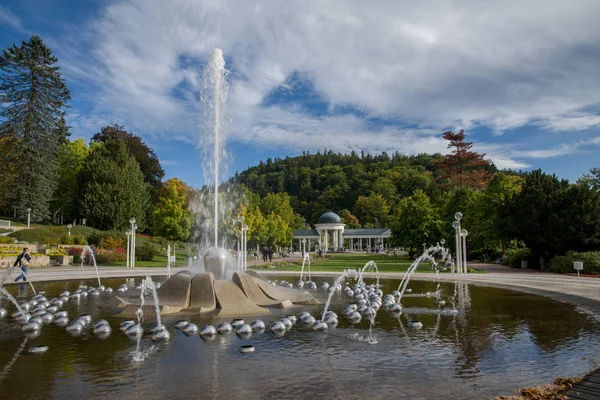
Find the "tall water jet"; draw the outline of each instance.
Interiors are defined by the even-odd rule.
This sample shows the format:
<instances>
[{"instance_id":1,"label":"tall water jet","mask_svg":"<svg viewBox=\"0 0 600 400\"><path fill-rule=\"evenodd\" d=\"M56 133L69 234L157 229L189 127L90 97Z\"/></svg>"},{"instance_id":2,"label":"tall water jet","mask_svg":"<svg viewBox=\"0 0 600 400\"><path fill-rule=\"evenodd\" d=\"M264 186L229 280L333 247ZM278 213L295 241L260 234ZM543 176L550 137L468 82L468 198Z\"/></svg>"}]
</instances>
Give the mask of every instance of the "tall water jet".
<instances>
[{"instance_id":1,"label":"tall water jet","mask_svg":"<svg viewBox=\"0 0 600 400\"><path fill-rule=\"evenodd\" d=\"M96 261L94 253L90 246L86 245L83 249L81 257L82 259L82 270L83 268L83 262L86 253L89 254L92 260L95 271L97 276L98 284L99 287L102 286Z\"/></svg>"},{"instance_id":2,"label":"tall water jet","mask_svg":"<svg viewBox=\"0 0 600 400\"><path fill-rule=\"evenodd\" d=\"M224 155L224 145L226 141L225 116L225 107L228 89L226 77L227 73L222 50L217 48L211 54L202 76L201 99L203 106L203 133L201 145L205 153L203 168L206 181L214 183L214 246L218 247L219 207L219 185L221 161Z\"/></svg>"}]
</instances>

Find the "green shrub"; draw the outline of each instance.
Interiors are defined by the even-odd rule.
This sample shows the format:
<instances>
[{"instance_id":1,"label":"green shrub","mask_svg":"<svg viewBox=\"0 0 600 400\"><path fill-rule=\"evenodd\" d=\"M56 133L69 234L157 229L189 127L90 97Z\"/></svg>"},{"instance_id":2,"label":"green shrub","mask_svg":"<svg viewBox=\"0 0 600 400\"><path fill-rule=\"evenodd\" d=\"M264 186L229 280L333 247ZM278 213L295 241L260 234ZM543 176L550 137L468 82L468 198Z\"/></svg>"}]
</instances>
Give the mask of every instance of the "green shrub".
<instances>
[{"instance_id":1,"label":"green shrub","mask_svg":"<svg viewBox=\"0 0 600 400\"><path fill-rule=\"evenodd\" d=\"M532 261L531 258L531 254L530 249L526 248L520 248L516 249L507 249L506 256L502 264L511 267L516 268L520 268L522 260Z\"/></svg>"},{"instance_id":2,"label":"green shrub","mask_svg":"<svg viewBox=\"0 0 600 400\"><path fill-rule=\"evenodd\" d=\"M169 245L169 241L166 239L162 237L154 236L150 241L157 249L160 252L165 251L168 245Z\"/></svg>"},{"instance_id":3,"label":"green shrub","mask_svg":"<svg viewBox=\"0 0 600 400\"><path fill-rule=\"evenodd\" d=\"M87 244L87 240L85 236L81 235L74 235L76 236L71 236L73 239L73 244L76 245L85 245Z\"/></svg>"},{"instance_id":4,"label":"green shrub","mask_svg":"<svg viewBox=\"0 0 600 400\"><path fill-rule=\"evenodd\" d=\"M72 236L64 235L62 235L60 239L61 243L61 244L65 245L69 245L74 244L74 240Z\"/></svg>"},{"instance_id":5,"label":"green shrub","mask_svg":"<svg viewBox=\"0 0 600 400\"><path fill-rule=\"evenodd\" d=\"M0 236L0 244L13 244L15 241L15 239L11 237L7 236Z\"/></svg>"},{"instance_id":6,"label":"green shrub","mask_svg":"<svg viewBox=\"0 0 600 400\"><path fill-rule=\"evenodd\" d=\"M563 273L572 273L576 272L573 268L573 262L578 261L583 262L583 273L588 274L600 274L600 251L592 252L582 252L580 253L571 251L564 255L560 256L556 256L551 260L549 269L548 270L552 272Z\"/></svg>"},{"instance_id":7,"label":"green shrub","mask_svg":"<svg viewBox=\"0 0 600 400\"><path fill-rule=\"evenodd\" d=\"M154 257L158 254L158 251L154 245L149 242L146 242L140 246L136 246L135 252L136 260L141 261L152 261Z\"/></svg>"},{"instance_id":8,"label":"green shrub","mask_svg":"<svg viewBox=\"0 0 600 400\"><path fill-rule=\"evenodd\" d=\"M123 247L123 242L124 242L121 238L110 236L109 236L102 238L100 247L104 249L110 250L114 250Z\"/></svg>"},{"instance_id":9,"label":"green shrub","mask_svg":"<svg viewBox=\"0 0 600 400\"><path fill-rule=\"evenodd\" d=\"M94 230L87 238L88 243L95 246L102 247L104 240L111 238L116 238L121 239L123 244L125 241L125 234L121 232L111 231L102 231Z\"/></svg>"},{"instance_id":10,"label":"green shrub","mask_svg":"<svg viewBox=\"0 0 600 400\"><path fill-rule=\"evenodd\" d=\"M20 241L29 243L48 244L60 244L59 235L52 231L46 227L40 227L42 228L30 229L26 229L13 232L9 236L14 238Z\"/></svg>"},{"instance_id":11,"label":"green shrub","mask_svg":"<svg viewBox=\"0 0 600 400\"><path fill-rule=\"evenodd\" d=\"M126 261L126 254L124 250L120 249L110 250L100 249L95 256L97 264L109 264L117 262L121 262Z\"/></svg>"}]
</instances>

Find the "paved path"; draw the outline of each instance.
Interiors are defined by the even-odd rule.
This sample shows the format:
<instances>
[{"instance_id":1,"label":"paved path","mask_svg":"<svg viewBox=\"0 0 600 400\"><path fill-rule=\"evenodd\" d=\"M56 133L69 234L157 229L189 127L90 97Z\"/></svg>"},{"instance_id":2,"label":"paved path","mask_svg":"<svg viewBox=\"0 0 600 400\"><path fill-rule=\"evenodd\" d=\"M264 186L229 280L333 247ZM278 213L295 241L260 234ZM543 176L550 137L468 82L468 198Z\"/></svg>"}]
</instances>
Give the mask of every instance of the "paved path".
<instances>
[{"instance_id":1,"label":"paved path","mask_svg":"<svg viewBox=\"0 0 600 400\"><path fill-rule=\"evenodd\" d=\"M600 368L591 373L586 376L582 381L574 385L573 388L565 393L570 399L577 400L596 400L600 399Z\"/></svg>"}]
</instances>

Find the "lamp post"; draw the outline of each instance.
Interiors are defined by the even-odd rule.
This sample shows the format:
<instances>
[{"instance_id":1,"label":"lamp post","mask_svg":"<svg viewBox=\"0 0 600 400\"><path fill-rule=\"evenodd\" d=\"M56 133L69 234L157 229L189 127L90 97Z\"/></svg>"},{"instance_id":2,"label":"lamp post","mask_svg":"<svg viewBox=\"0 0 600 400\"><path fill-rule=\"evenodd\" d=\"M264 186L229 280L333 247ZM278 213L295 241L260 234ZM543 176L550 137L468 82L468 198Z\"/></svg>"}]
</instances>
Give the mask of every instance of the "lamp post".
<instances>
[{"instance_id":1,"label":"lamp post","mask_svg":"<svg viewBox=\"0 0 600 400\"><path fill-rule=\"evenodd\" d=\"M71 230L73 226L72 224L68 224L67 226L68 230L68 236L71 236Z\"/></svg>"},{"instance_id":2,"label":"lamp post","mask_svg":"<svg viewBox=\"0 0 600 400\"><path fill-rule=\"evenodd\" d=\"M242 257L241 248L241 243L240 245L241 237L241 231L237 233L236 232L237 244L237 269L240 270L241 268L241 255Z\"/></svg>"},{"instance_id":3,"label":"lamp post","mask_svg":"<svg viewBox=\"0 0 600 400\"><path fill-rule=\"evenodd\" d=\"M127 239L127 249L126 256L127 254L126 263L126 268L129 268L130 266L130 242L131 230L128 230L124 233L126 233Z\"/></svg>"},{"instance_id":4,"label":"lamp post","mask_svg":"<svg viewBox=\"0 0 600 400\"><path fill-rule=\"evenodd\" d=\"M467 274L467 259L466 242L466 238L468 234L468 232L465 228L461 230L462 243L462 247L463 267L463 272Z\"/></svg>"},{"instance_id":5,"label":"lamp post","mask_svg":"<svg viewBox=\"0 0 600 400\"><path fill-rule=\"evenodd\" d=\"M130 260L130 267L133 268L135 267L135 232L137 228L135 224L136 220L132 217L129 221L131 225L131 246L130 255L131 259Z\"/></svg>"},{"instance_id":6,"label":"lamp post","mask_svg":"<svg viewBox=\"0 0 600 400\"><path fill-rule=\"evenodd\" d=\"M455 220L452 225L455 229L456 247L456 272L461 274L462 269L461 242L461 238L460 233L461 229L460 225L460 221L462 218L462 213L458 212L455 215Z\"/></svg>"},{"instance_id":7,"label":"lamp post","mask_svg":"<svg viewBox=\"0 0 600 400\"><path fill-rule=\"evenodd\" d=\"M306 252L306 240L304 237L302 240L302 255L303 259L304 259Z\"/></svg>"},{"instance_id":8,"label":"lamp post","mask_svg":"<svg viewBox=\"0 0 600 400\"><path fill-rule=\"evenodd\" d=\"M31 208L27 208L28 215L27 220L27 228L30 228L30 222Z\"/></svg>"},{"instance_id":9,"label":"lamp post","mask_svg":"<svg viewBox=\"0 0 600 400\"><path fill-rule=\"evenodd\" d=\"M247 237L248 225L243 225L242 228L242 249L243 253L242 256L243 263L242 270L246 270L247 268Z\"/></svg>"}]
</instances>

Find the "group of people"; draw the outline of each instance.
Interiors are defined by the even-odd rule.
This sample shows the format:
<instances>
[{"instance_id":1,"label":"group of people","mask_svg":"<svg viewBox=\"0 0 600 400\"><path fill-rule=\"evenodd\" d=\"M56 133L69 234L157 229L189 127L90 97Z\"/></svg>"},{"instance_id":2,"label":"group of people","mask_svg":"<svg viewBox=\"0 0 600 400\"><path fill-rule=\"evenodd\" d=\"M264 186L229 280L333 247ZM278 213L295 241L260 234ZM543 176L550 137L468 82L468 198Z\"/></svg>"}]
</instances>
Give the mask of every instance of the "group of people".
<instances>
[{"instance_id":1,"label":"group of people","mask_svg":"<svg viewBox=\"0 0 600 400\"><path fill-rule=\"evenodd\" d=\"M272 262L273 256L273 251L272 247L268 246L269 247L263 247L262 252L263 262Z\"/></svg>"}]
</instances>

